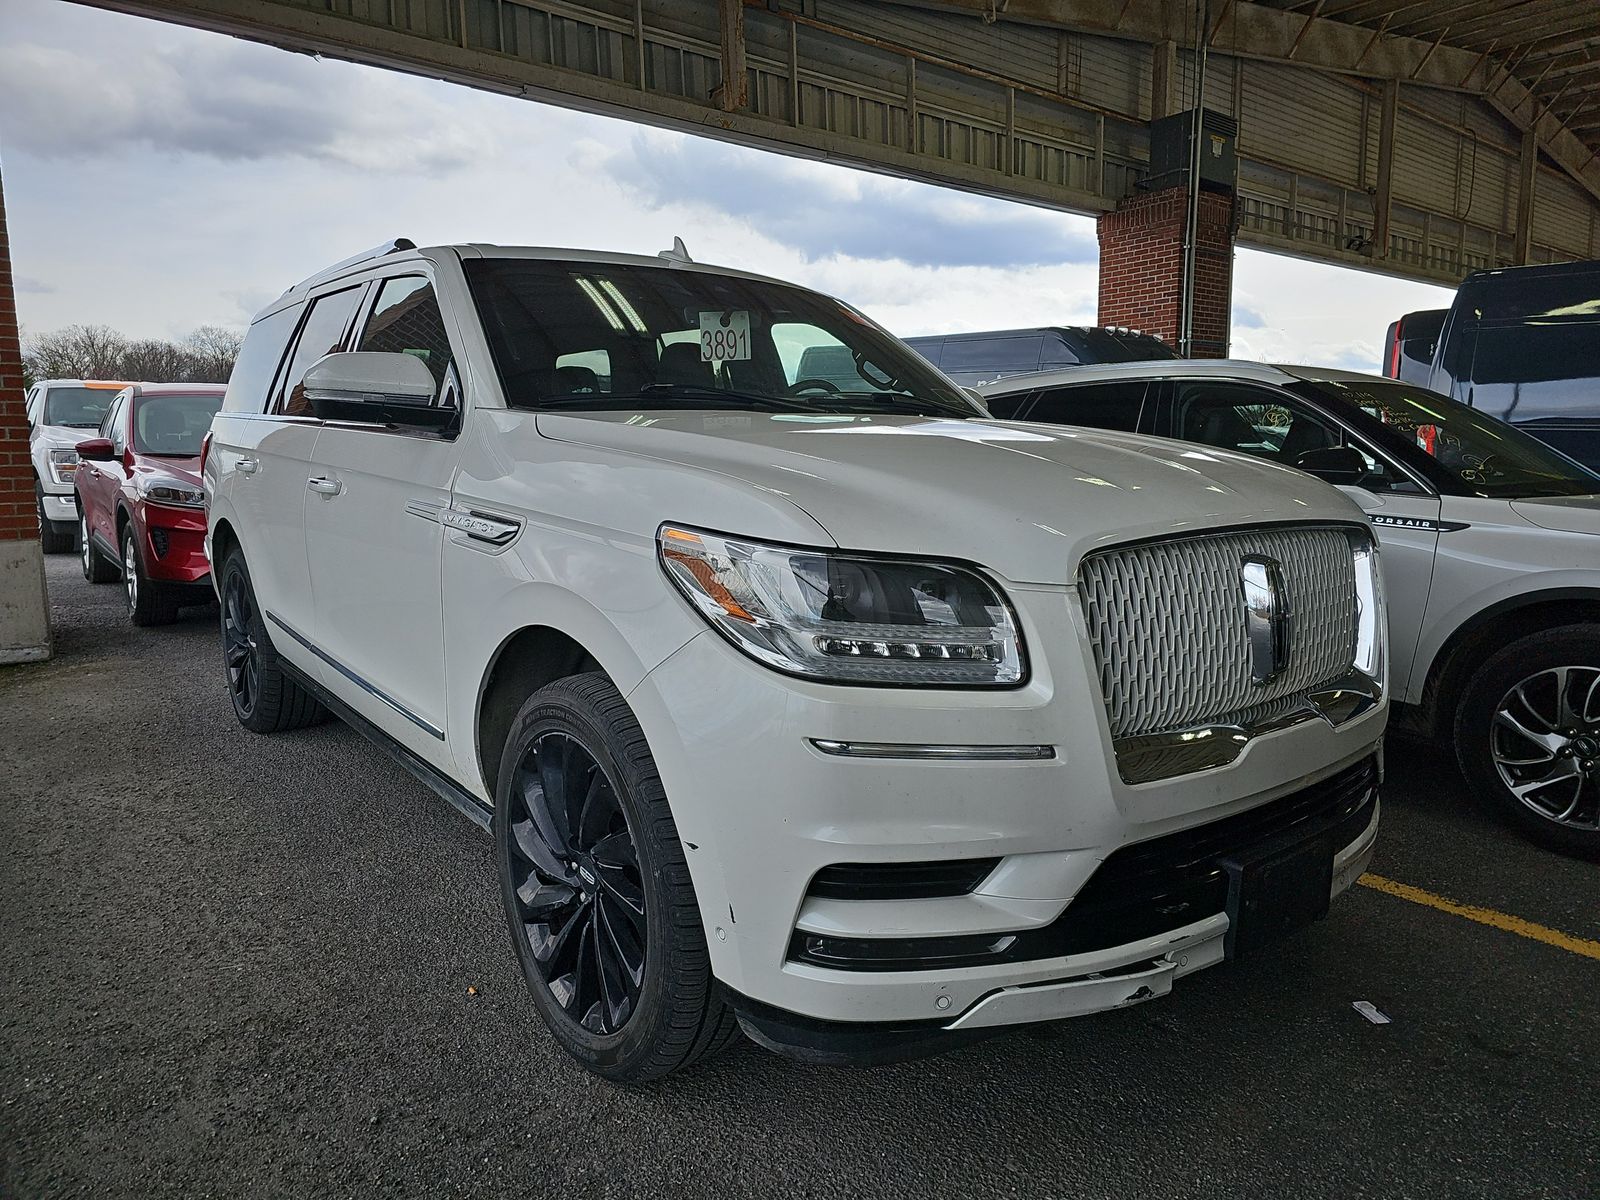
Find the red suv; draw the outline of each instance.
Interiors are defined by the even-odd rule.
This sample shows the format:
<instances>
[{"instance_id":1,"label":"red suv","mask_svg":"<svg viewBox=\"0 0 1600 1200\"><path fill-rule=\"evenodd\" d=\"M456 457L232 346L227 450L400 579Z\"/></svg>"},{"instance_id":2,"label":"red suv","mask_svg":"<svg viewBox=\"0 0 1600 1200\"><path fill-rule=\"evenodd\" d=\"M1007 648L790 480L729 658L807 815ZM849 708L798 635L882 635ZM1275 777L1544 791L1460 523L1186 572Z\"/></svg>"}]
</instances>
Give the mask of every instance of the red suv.
<instances>
[{"instance_id":1,"label":"red suv","mask_svg":"<svg viewBox=\"0 0 1600 1200\"><path fill-rule=\"evenodd\" d=\"M223 399L225 386L215 384L134 384L119 392L107 410L96 437L77 444L79 466L74 476L84 577L95 584L123 577L130 618L138 626L173 621L180 606L210 601L210 566L204 547L206 520L200 470L201 443Z\"/></svg>"}]
</instances>

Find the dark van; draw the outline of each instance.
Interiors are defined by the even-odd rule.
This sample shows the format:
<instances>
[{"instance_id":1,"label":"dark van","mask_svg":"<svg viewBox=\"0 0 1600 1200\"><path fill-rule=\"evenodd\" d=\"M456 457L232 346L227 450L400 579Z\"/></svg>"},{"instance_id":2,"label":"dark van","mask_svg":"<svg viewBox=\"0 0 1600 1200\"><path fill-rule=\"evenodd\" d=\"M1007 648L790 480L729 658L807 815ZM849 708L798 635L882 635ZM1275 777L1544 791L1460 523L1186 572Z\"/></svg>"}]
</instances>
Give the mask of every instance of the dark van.
<instances>
[{"instance_id":1,"label":"dark van","mask_svg":"<svg viewBox=\"0 0 1600 1200\"><path fill-rule=\"evenodd\" d=\"M1383 358L1383 375L1422 386L1427 386L1431 374L1434 354L1449 309L1433 309L1409 313L1389 325L1387 330Z\"/></svg>"},{"instance_id":2,"label":"dark van","mask_svg":"<svg viewBox=\"0 0 1600 1200\"><path fill-rule=\"evenodd\" d=\"M1429 387L1514 424L1593 469L1600 468L1600 260L1475 272L1462 283L1443 326L1427 383Z\"/></svg>"},{"instance_id":3,"label":"dark van","mask_svg":"<svg viewBox=\"0 0 1600 1200\"><path fill-rule=\"evenodd\" d=\"M1006 330L905 338L905 342L961 386L975 386L1020 374L1084 365L1178 358L1176 351L1155 335L1125 328L1074 326Z\"/></svg>"}]
</instances>

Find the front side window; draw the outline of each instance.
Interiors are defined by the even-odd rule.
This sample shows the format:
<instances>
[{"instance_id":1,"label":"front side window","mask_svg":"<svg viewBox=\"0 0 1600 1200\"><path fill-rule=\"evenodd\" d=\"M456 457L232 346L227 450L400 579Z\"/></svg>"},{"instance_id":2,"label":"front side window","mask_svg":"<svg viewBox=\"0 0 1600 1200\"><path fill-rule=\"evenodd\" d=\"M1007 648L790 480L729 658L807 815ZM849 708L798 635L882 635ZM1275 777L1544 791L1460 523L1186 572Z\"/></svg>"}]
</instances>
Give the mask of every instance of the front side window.
<instances>
[{"instance_id":1,"label":"front side window","mask_svg":"<svg viewBox=\"0 0 1600 1200\"><path fill-rule=\"evenodd\" d=\"M303 323L291 362L280 387L276 411L289 415L310 415L310 407L304 395L303 380L306 370L319 359L343 348L345 331L354 312L361 288L355 287L315 298Z\"/></svg>"},{"instance_id":2,"label":"front side window","mask_svg":"<svg viewBox=\"0 0 1600 1200\"><path fill-rule=\"evenodd\" d=\"M1371 491L1417 492L1419 487L1394 466L1373 455L1366 447L1350 439L1337 423L1293 397L1277 390L1236 383L1184 382L1178 385L1174 414L1175 436L1183 440L1247 454L1296 469L1312 466L1316 452L1349 446L1359 452L1367 474L1356 484Z\"/></svg>"},{"instance_id":3,"label":"front side window","mask_svg":"<svg viewBox=\"0 0 1600 1200\"><path fill-rule=\"evenodd\" d=\"M115 387L55 386L46 389L41 424L74 428L98 428L119 390Z\"/></svg>"},{"instance_id":4,"label":"front side window","mask_svg":"<svg viewBox=\"0 0 1600 1200\"><path fill-rule=\"evenodd\" d=\"M150 395L141 398L132 412L132 444L136 451L157 456L180 457L197 457L200 453L202 440L222 402L222 395L199 393L180 394Z\"/></svg>"},{"instance_id":5,"label":"front side window","mask_svg":"<svg viewBox=\"0 0 1600 1200\"><path fill-rule=\"evenodd\" d=\"M1043 390L1027 415L1027 420L1058 424L1077 425L1137 433L1148 386L1143 380L1079 385Z\"/></svg>"},{"instance_id":6,"label":"front side window","mask_svg":"<svg viewBox=\"0 0 1600 1200\"><path fill-rule=\"evenodd\" d=\"M481 259L463 264L509 406L524 408L739 408L781 412L904 412L953 418L980 415L973 403L906 346L839 301L787 285L682 268L527 259Z\"/></svg>"},{"instance_id":7,"label":"front side window","mask_svg":"<svg viewBox=\"0 0 1600 1200\"><path fill-rule=\"evenodd\" d=\"M127 407L127 396L118 396L106 414L104 436L109 437L112 443L114 453L121 456L127 448L126 423L122 419Z\"/></svg>"},{"instance_id":8,"label":"front side window","mask_svg":"<svg viewBox=\"0 0 1600 1200\"><path fill-rule=\"evenodd\" d=\"M1308 380L1292 385L1338 411L1348 412L1351 422L1373 442L1409 464L1449 493L1501 498L1595 494L1600 491L1600 477L1521 430L1426 389L1394 380Z\"/></svg>"},{"instance_id":9,"label":"front side window","mask_svg":"<svg viewBox=\"0 0 1600 1200\"><path fill-rule=\"evenodd\" d=\"M356 348L360 351L402 353L416 357L428 367L437 386L443 387L453 358L439 305L431 282L422 276L402 276L384 280Z\"/></svg>"}]
</instances>

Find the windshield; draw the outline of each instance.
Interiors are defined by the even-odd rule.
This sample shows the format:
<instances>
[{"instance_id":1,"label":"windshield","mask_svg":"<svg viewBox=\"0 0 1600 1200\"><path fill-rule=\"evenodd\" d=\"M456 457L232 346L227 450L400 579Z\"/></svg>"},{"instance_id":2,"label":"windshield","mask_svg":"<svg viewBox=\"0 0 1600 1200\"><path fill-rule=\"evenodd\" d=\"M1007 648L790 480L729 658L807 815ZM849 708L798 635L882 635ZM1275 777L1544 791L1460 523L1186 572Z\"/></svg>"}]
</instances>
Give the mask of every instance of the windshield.
<instances>
[{"instance_id":1,"label":"windshield","mask_svg":"<svg viewBox=\"0 0 1600 1200\"><path fill-rule=\"evenodd\" d=\"M144 396L133 411L133 449L146 454L173 457L194 457L200 454L202 440L222 402L223 396L221 392L214 394L194 393Z\"/></svg>"},{"instance_id":2,"label":"windshield","mask_svg":"<svg viewBox=\"0 0 1600 1200\"><path fill-rule=\"evenodd\" d=\"M1357 422L1364 432L1425 473L1447 491L1495 498L1580 495L1600 493L1600 479L1581 465L1511 425L1425 389L1397 381L1303 380L1293 388L1318 400L1356 410Z\"/></svg>"},{"instance_id":3,"label":"windshield","mask_svg":"<svg viewBox=\"0 0 1600 1200\"><path fill-rule=\"evenodd\" d=\"M1086 364L1106 364L1139 361L1177 359L1177 351L1160 339L1152 335L1117 329L1086 327L1073 333L1080 346L1079 358Z\"/></svg>"},{"instance_id":4,"label":"windshield","mask_svg":"<svg viewBox=\"0 0 1600 1200\"><path fill-rule=\"evenodd\" d=\"M58 386L47 388L40 424L69 427L98 428L108 408L120 389L115 387L97 388L78 386Z\"/></svg>"},{"instance_id":5,"label":"windshield","mask_svg":"<svg viewBox=\"0 0 1600 1200\"><path fill-rule=\"evenodd\" d=\"M463 264L509 405L534 409L716 407L808 412L908 412L952 418L982 415L969 399L917 354L841 302L792 286L680 268L548 260L486 259Z\"/></svg>"}]
</instances>

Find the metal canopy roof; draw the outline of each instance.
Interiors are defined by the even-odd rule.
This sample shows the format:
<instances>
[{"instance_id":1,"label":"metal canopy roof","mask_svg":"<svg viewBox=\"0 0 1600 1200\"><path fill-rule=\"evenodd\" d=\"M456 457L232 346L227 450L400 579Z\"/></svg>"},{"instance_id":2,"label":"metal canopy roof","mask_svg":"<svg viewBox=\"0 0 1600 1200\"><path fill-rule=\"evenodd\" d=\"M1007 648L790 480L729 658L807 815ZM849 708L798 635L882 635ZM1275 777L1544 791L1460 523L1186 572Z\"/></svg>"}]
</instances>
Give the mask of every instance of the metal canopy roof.
<instances>
[{"instance_id":1,"label":"metal canopy roof","mask_svg":"<svg viewBox=\"0 0 1600 1200\"><path fill-rule=\"evenodd\" d=\"M1403 37L1472 52L1520 82L1534 98L1540 115L1578 138L1592 155L1600 155L1600 0L1258 0L1265 5L1312 19L1320 18L1372 30L1374 37ZM1214 0L1219 10L1226 0Z\"/></svg>"}]
</instances>

